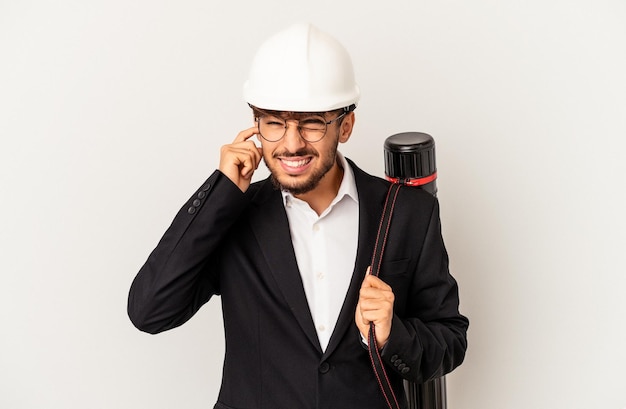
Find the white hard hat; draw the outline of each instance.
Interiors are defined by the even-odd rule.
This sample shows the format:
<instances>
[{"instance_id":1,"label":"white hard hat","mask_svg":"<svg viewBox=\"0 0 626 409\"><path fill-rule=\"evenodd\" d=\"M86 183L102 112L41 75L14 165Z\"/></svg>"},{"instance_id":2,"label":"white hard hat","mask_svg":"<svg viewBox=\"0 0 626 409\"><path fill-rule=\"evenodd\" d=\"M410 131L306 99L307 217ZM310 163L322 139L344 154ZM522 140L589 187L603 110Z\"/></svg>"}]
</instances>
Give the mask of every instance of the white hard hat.
<instances>
[{"instance_id":1,"label":"white hard hat","mask_svg":"<svg viewBox=\"0 0 626 409\"><path fill-rule=\"evenodd\" d=\"M360 96L360 90L356 83L351 59L345 48L335 39L310 24L296 24L270 38L262 44L253 60L248 80L244 83L243 92L245 101L258 108L281 111L306 112L321 112L348 107L357 103Z\"/></svg>"}]
</instances>

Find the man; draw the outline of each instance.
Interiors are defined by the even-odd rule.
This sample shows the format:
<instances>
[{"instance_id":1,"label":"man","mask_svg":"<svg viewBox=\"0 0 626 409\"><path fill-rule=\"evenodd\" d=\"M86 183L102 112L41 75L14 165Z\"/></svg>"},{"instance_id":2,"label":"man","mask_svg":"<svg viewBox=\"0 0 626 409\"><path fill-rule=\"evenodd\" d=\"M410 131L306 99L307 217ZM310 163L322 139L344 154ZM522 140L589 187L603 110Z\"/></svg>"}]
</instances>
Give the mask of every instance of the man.
<instances>
[{"instance_id":1,"label":"man","mask_svg":"<svg viewBox=\"0 0 626 409\"><path fill-rule=\"evenodd\" d=\"M215 294L221 295L226 339L226 351L221 389L215 408L325 408L386 408L365 344L370 321L375 324L377 344L401 406L406 408L401 379L422 382L449 372L462 362L466 348L467 319L459 314L457 284L448 271L447 255L441 238L437 199L420 189L407 188L400 190L379 279L367 273L389 182L366 174L336 150L351 137L359 95L349 55L335 39L307 24L297 24L271 38L257 51L243 95L251 107L256 125L240 132L232 143L222 147L219 167L184 205L136 277L130 291L128 309L131 320L140 329L154 334L181 325ZM263 159L272 174L266 181L251 183L252 175Z\"/></svg>"}]
</instances>

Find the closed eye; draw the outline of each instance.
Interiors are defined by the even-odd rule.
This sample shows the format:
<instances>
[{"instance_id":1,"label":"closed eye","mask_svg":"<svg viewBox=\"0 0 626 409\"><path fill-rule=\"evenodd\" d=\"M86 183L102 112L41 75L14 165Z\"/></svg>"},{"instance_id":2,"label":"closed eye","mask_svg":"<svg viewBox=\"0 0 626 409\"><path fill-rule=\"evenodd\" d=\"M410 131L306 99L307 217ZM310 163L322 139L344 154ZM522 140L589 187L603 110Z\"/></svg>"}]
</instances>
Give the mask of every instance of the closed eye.
<instances>
[{"instance_id":1,"label":"closed eye","mask_svg":"<svg viewBox=\"0 0 626 409\"><path fill-rule=\"evenodd\" d=\"M279 127L285 127L285 123L279 119L270 117L271 118L262 118L263 123L268 126Z\"/></svg>"},{"instance_id":2,"label":"closed eye","mask_svg":"<svg viewBox=\"0 0 626 409\"><path fill-rule=\"evenodd\" d=\"M320 119L314 118L307 118L300 121L299 122L299 123L302 128L315 129L324 129L326 125L326 123Z\"/></svg>"}]
</instances>

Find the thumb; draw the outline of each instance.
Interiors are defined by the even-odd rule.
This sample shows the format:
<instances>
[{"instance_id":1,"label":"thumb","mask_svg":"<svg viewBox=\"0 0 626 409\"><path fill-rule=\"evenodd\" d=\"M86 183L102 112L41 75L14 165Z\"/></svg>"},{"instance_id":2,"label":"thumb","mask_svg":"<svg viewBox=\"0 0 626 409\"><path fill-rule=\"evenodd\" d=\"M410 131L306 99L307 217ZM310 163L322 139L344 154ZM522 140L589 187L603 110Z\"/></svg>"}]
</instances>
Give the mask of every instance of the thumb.
<instances>
[{"instance_id":1,"label":"thumb","mask_svg":"<svg viewBox=\"0 0 626 409\"><path fill-rule=\"evenodd\" d=\"M371 274L371 266L368 266L366 270L366 272L363 279L361 288L370 287L371 287L371 284L369 282L368 278Z\"/></svg>"}]
</instances>

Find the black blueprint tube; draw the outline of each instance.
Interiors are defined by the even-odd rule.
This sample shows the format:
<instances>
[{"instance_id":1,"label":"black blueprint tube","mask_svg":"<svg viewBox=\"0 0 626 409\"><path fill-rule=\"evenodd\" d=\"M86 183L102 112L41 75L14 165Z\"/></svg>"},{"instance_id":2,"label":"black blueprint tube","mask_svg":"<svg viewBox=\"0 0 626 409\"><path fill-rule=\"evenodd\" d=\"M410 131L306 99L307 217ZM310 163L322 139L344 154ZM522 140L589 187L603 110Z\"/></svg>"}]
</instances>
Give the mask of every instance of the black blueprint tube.
<instances>
[{"instance_id":1,"label":"black blueprint tube","mask_svg":"<svg viewBox=\"0 0 626 409\"><path fill-rule=\"evenodd\" d=\"M436 196L437 192L436 180L437 174L436 168L434 139L428 134L417 132L406 132L393 135L387 138L384 145L385 155L385 176L390 182L421 188ZM447 409L445 375L423 383L416 383L404 380L404 385L409 409Z\"/></svg>"}]
</instances>

